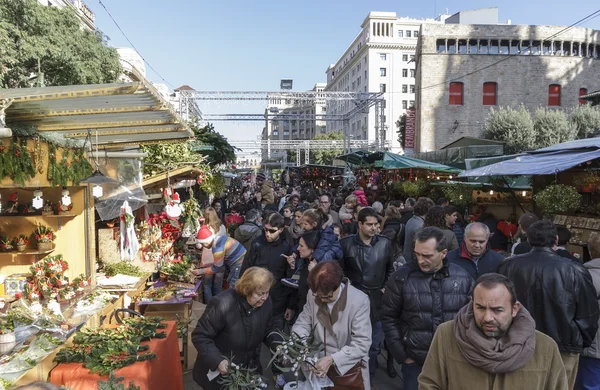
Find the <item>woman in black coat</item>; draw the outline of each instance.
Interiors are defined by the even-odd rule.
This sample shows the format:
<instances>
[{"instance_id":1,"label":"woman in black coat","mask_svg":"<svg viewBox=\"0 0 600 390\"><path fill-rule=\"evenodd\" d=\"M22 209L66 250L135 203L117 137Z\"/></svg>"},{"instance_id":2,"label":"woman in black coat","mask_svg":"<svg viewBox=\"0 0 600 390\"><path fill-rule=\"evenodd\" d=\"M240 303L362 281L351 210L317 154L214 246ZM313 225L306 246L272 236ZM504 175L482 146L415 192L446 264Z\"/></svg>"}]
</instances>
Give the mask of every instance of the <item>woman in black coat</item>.
<instances>
[{"instance_id":1,"label":"woman in black coat","mask_svg":"<svg viewBox=\"0 0 600 390\"><path fill-rule=\"evenodd\" d=\"M236 284L235 289L228 289L214 297L209 303L192 334L192 341L198 352L193 373L194 381L200 385L204 390L216 390L221 389L222 385L218 383L219 377L209 381L207 376L208 370L219 371L223 376L228 370L228 359L232 359L235 364L244 367L257 369L258 374L262 372L260 361L260 353L261 343L268 340L268 344L278 339L272 320L272 303L269 292L275 281L273 276L268 270L258 267L250 267L243 275Z\"/></svg>"}]
</instances>

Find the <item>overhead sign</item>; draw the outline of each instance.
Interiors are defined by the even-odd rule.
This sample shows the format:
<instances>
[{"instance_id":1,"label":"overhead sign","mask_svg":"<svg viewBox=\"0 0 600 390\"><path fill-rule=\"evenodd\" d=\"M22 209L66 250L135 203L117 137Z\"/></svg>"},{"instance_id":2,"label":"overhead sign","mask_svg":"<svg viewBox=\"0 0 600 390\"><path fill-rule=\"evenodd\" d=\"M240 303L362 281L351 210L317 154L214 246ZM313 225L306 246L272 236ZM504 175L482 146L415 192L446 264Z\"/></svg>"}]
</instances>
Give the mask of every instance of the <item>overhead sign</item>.
<instances>
[{"instance_id":1,"label":"overhead sign","mask_svg":"<svg viewBox=\"0 0 600 390\"><path fill-rule=\"evenodd\" d=\"M406 113L406 117L404 133L404 148L415 148L416 123L416 108L409 108Z\"/></svg>"}]
</instances>

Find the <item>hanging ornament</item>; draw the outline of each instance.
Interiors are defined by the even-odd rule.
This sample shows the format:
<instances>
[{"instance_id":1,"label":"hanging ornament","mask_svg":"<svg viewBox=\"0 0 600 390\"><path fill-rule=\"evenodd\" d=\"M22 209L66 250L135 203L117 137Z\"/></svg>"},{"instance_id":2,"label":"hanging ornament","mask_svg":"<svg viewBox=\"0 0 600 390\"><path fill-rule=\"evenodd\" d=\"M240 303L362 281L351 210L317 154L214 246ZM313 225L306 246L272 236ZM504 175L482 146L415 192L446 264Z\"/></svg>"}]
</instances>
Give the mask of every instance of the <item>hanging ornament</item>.
<instances>
[{"instance_id":1,"label":"hanging ornament","mask_svg":"<svg viewBox=\"0 0 600 390\"><path fill-rule=\"evenodd\" d=\"M132 210L127 201L124 201L120 213L120 242L121 260L126 260L133 261L139 249L139 243L135 231L134 223L135 219Z\"/></svg>"}]
</instances>

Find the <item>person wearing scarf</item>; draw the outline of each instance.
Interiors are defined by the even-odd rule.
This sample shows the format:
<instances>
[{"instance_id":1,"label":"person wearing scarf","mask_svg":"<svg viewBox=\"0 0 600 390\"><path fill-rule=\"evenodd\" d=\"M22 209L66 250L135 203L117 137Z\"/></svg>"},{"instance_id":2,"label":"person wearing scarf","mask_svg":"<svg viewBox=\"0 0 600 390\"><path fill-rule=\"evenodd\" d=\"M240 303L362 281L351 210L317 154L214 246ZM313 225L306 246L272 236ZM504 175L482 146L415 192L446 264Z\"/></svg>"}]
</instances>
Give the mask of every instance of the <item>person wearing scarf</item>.
<instances>
[{"instance_id":1,"label":"person wearing scarf","mask_svg":"<svg viewBox=\"0 0 600 390\"><path fill-rule=\"evenodd\" d=\"M557 346L553 339L535 330L535 323L529 312L517 301L513 283L501 274L489 273L479 277L473 290L472 301L460 310L455 320L444 323L438 327L419 379L419 390L451 390L474 389L509 390L568 390L568 382L565 369Z\"/></svg>"}]
</instances>

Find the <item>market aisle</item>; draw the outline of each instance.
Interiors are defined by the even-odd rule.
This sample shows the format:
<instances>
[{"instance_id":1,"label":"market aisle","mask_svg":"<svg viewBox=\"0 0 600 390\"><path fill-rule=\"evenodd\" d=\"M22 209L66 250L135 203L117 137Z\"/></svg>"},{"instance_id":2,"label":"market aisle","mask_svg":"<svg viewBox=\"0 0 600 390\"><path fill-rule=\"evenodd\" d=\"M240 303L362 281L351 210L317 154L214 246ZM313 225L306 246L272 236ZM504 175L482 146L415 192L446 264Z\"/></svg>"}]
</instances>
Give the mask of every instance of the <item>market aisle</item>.
<instances>
[{"instance_id":1,"label":"market aisle","mask_svg":"<svg viewBox=\"0 0 600 390\"><path fill-rule=\"evenodd\" d=\"M385 390L402 390L402 382L400 370L400 366L396 363L396 369L398 373L397 377L393 379L389 378L386 372L386 361L384 355L379 355L379 366L374 384L376 389ZM184 390L201 390L201 387L194 382L192 378L192 372L188 370L183 376ZM265 366L269 360L268 350L263 345L261 356L261 360ZM271 373L270 370L265 370L265 375L270 381L271 377ZM269 389L274 389L272 381L269 384Z\"/></svg>"}]
</instances>

